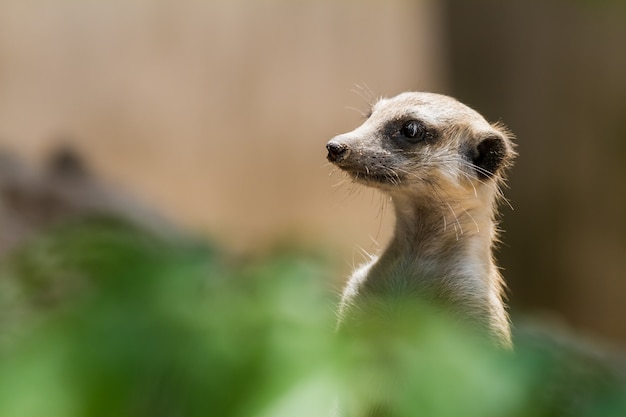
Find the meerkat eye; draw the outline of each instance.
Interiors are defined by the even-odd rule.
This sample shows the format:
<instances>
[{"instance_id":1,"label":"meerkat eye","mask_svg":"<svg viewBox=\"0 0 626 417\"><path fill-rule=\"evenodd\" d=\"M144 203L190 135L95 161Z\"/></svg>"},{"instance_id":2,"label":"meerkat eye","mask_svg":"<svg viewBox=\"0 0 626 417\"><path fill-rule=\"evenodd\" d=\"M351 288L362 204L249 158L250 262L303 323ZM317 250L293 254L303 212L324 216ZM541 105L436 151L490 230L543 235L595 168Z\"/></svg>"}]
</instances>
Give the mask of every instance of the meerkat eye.
<instances>
[{"instance_id":1,"label":"meerkat eye","mask_svg":"<svg viewBox=\"0 0 626 417\"><path fill-rule=\"evenodd\" d=\"M426 134L426 128L422 123L418 121L413 120L404 124L400 131L401 134L405 137L411 139L421 140L425 138Z\"/></svg>"}]
</instances>

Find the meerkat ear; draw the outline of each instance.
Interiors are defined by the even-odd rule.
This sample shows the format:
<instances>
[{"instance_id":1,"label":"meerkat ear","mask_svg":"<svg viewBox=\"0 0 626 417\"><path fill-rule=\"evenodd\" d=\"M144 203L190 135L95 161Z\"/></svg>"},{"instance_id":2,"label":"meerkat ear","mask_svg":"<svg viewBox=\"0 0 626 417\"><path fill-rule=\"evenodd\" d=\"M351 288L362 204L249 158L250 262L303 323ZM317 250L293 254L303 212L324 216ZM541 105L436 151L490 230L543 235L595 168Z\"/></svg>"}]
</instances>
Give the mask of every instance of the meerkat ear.
<instances>
[{"instance_id":1,"label":"meerkat ear","mask_svg":"<svg viewBox=\"0 0 626 417\"><path fill-rule=\"evenodd\" d=\"M491 132L480 137L478 144L472 149L469 156L476 169L478 177L482 179L490 178L506 165L510 152L505 139L500 133L495 132Z\"/></svg>"}]
</instances>

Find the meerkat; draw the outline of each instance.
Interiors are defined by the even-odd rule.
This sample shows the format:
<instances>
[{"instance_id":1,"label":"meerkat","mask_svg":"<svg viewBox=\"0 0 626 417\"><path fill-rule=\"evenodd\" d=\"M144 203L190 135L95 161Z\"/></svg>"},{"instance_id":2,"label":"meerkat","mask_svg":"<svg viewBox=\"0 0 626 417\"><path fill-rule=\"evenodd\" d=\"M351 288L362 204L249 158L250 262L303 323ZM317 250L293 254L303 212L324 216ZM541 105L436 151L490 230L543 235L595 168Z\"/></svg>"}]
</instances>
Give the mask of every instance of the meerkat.
<instances>
[{"instance_id":1,"label":"meerkat","mask_svg":"<svg viewBox=\"0 0 626 417\"><path fill-rule=\"evenodd\" d=\"M327 143L327 159L346 173L357 183L376 188L391 198L396 219L393 237L383 253L355 270L344 289L339 309L340 325L360 301L370 296L414 294L438 302L459 317L477 324L486 331L500 347L511 347L511 335L509 321L504 302L504 281L494 260L493 249L498 239L497 206L502 197L501 187L505 179L505 172L516 156L512 134L500 124L490 124L477 112L453 98L439 94L419 92L407 92L392 98L381 99L374 104L364 123L353 131L335 137Z\"/></svg>"}]
</instances>

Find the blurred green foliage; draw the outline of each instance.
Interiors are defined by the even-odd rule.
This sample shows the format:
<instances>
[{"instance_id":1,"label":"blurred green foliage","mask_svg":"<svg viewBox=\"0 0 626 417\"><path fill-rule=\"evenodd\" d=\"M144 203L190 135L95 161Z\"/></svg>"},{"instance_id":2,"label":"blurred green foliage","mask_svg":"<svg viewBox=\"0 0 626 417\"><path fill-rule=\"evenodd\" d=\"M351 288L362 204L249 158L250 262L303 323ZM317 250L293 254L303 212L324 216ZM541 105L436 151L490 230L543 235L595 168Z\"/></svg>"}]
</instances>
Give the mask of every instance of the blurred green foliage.
<instances>
[{"instance_id":1,"label":"blurred green foliage","mask_svg":"<svg viewBox=\"0 0 626 417\"><path fill-rule=\"evenodd\" d=\"M392 319L374 320L338 333L335 329L335 297L328 291L329 263L325 255L284 246L265 254L243 259L231 256L210 245L165 242L112 219L97 219L56 228L28 243L5 260L0 277L0 417L138 416L330 416L337 407L343 415L444 416L626 416L626 391L620 380L581 357L564 354L563 348L526 335L515 353L496 351L433 307L410 300L394 300Z\"/></svg>"}]
</instances>

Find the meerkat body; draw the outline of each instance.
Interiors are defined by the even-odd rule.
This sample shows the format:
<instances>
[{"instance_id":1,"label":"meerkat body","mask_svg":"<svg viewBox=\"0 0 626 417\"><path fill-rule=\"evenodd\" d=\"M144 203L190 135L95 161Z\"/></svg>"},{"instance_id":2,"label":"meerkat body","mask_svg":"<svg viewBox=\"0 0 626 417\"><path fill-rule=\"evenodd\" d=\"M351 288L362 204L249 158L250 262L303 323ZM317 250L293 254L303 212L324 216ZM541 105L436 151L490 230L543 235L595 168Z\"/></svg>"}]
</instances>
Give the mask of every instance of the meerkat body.
<instances>
[{"instance_id":1,"label":"meerkat body","mask_svg":"<svg viewBox=\"0 0 626 417\"><path fill-rule=\"evenodd\" d=\"M452 98L437 94L412 92L376 102L366 121L354 131L334 137L327 145L329 161L348 173L357 182L377 188L391 197L396 215L395 233L385 251L354 272L344 291L340 307L340 321L344 321L363 299L380 295L413 295L437 301L456 315L486 328L499 345L507 347L511 344L509 322L503 300L503 281L493 257L493 247L497 239L496 213L505 169L515 156L511 135L501 126L489 124L481 115Z\"/></svg>"}]
</instances>

